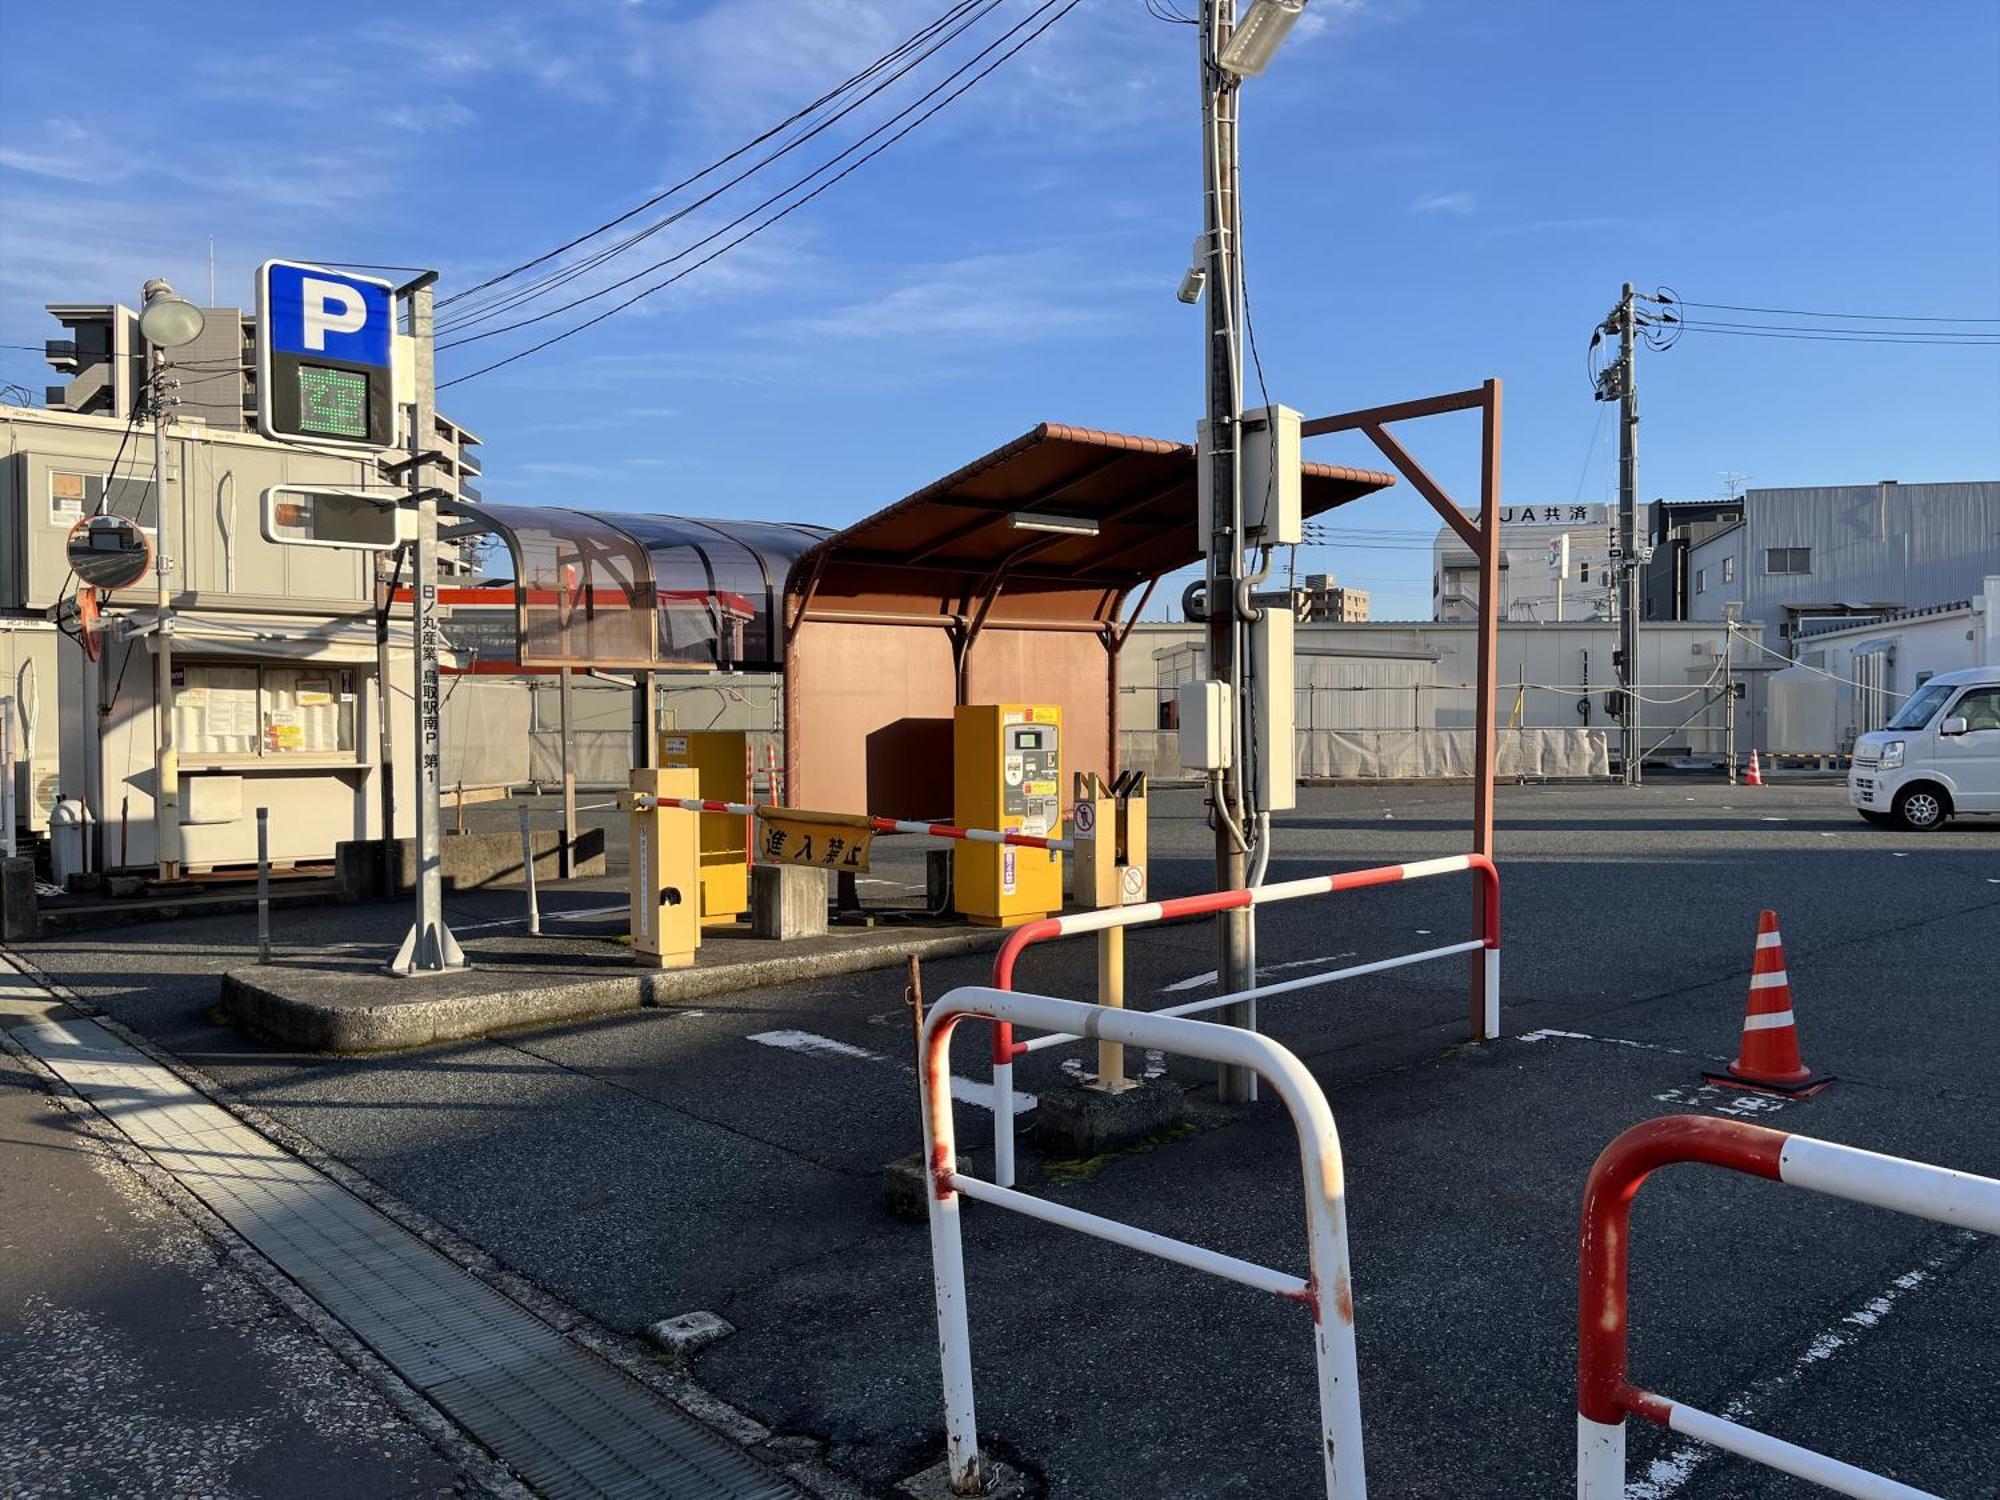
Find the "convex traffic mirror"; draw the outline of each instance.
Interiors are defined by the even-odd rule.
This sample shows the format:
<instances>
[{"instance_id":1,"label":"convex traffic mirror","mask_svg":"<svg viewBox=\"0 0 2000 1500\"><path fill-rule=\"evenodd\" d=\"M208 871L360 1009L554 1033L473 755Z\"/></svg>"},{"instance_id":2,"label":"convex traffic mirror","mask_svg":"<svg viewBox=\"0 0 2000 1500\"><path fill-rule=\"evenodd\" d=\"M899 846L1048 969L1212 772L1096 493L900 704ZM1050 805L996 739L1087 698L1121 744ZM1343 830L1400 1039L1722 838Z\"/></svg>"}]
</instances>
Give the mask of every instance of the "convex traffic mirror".
<instances>
[{"instance_id":1,"label":"convex traffic mirror","mask_svg":"<svg viewBox=\"0 0 2000 1500\"><path fill-rule=\"evenodd\" d=\"M145 533L130 518L114 515L97 515L81 518L72 528L66 541L67 563L83 585L100 590L116 590L131 587L144 577L151 563L152 547Z\"/></svg>"}]
</instances>

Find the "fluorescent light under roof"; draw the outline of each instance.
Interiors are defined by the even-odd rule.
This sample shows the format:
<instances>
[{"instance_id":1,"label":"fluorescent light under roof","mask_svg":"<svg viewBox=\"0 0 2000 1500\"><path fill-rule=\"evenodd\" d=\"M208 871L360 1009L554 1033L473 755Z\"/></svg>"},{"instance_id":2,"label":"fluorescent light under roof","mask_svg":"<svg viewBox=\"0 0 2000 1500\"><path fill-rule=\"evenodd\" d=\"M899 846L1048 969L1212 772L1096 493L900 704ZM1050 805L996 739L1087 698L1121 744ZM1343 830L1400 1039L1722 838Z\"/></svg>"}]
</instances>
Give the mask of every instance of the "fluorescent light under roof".
<instances>
[{"instance_id":1,"label":"fluorescent light under roof","mask_svg":"<svg viewBox=\"0 0 2000 1500\"><path fill-rule=\"evenodd\" d=\"M1099 522L1091 518L1020 511L1008 515L1007 522L1009 529L1091 537L1099 535Z\"/></svg>"}]
</instances>

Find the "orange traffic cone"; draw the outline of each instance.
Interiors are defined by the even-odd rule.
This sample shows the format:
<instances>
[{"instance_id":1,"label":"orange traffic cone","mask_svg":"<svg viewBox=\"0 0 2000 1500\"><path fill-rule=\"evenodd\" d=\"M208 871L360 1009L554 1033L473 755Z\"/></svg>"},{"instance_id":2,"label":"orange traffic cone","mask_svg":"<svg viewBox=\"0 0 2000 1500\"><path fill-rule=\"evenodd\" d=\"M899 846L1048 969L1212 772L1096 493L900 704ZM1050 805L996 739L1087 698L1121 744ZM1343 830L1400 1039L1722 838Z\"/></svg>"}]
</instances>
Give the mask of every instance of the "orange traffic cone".
<instances>
[{"instance_id":1,"label":"orange traffic cone","mask_svg":"<svg viewBox=\"0 0 2000 1500\"><path fill-rule=\"evenodd\" d=\"M1742 784L1752 787L1761 787L1765 785L1761 772L1758 751L1753 747L1747 771Z\"/></svg>"},{"instance_id":2,"label":"orange traffic cone","mask_svg":"<svg viewBox=\"0 0 2000 1500\"><path fill-rule=\"evenodd\" d=\"M1829 1075L1816 1075L1802 1063L1777 914L1767 909L1761 913L1739 1054L1724 1073L1704 1073L1708 1081L1736 1087L1773 1091L1795 1096L1812 1094L1834 1080Z\"/></svg>"}]
</instances>

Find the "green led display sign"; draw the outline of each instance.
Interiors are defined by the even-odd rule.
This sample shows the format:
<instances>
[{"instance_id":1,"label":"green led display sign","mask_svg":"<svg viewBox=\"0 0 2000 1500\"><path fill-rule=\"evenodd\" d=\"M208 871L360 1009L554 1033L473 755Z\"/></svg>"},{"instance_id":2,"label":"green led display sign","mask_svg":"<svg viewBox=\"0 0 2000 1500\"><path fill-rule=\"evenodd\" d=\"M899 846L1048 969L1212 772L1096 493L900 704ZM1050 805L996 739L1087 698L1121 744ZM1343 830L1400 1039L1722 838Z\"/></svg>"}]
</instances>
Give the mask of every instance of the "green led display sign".
<instances>
[{"instance_id":1,"label":"green led display sign","mask_svg":"<svg viewBox=\"0 0 2000 1500\"><path fill-rule=\"evenodd\" d=\"M297 372L299 403L299 426L303 432L314 435L365 440L369 437L368 378L361 373L300 364Z\"/></svg>"}]
</instances>

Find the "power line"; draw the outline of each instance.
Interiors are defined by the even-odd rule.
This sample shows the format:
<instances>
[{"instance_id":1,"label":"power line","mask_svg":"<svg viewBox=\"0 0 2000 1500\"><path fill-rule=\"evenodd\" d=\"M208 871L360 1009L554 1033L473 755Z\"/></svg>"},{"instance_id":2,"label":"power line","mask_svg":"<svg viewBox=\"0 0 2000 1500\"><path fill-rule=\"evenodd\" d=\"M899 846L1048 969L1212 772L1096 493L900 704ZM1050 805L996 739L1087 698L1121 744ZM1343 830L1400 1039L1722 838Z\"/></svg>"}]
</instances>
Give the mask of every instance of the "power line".
<instances>
[{"instance_id":1,"label":"power line","mask_svg":"<svg viewBox=\"0 0 2000 1500\"><path fill-rule=\"evenodd\" d=\"M1976 333L1960 331L1934 332L1915 330L1873 330L1827 325L1750 323L1699 319L1681 320L1676 326L1716 331L1733 330L1762 330L1795 333L1855 334L1875 338L1903 338L1920 342L1967 338L1977 340L2000 340L2000 333Z\"/></svg>"},{"instance_id":2,"label":"power line","mask_svg":"<svg viewBox=\"0 0 2000 1500\"><path fill-rule=\"evenodd\" d=\"M438 385L440 390L456 385L501 368L567 339L609 318L655 292L682 279L705 266L810 202L880 154L972 88L1075 9L1080 0L1067 0L1060 7L1043 19L1039 25L983 69L894 134L882 141L871 150L850 164L839 173L770 217L754 225L743 234L721 246L693 264L642 290L624 301L585 321L502 359ZM1006 34L1011 35L1036 18L1044 15L1057 0L1044 0L1043 5ZM707 243L733 224L697 243ZM734 223L741 223L748 213Z\"/></svg>"},{"instance_id":3,"label":"power line","mask_svg":"<svg viewBox=\"0 0 2000 1500\"><path fill-rule=\"evenodd\" d=\"M889 52L756 137L683 180L614 217L544 253L437 302L441 310L548 261L622 223L698 181L775 136L849 90L930 37L968 10L977 0L958 0L945 12Z\"/></svg>"},{"instance_id":4,"label":"power line","mask_svg":"<svg viewBox=\"0 0 2000 1500\"><path fill-rule=\"evenodd\" d=\"M539 323L589 303L631 284L644 276L673 264L706 245L712 243L753 218L759 213L784 199L789 194L799 189L900 120L916 111L921 105L937 96L947 85L967 72L981 59L1050 10L1057 0L1043 0L1038 7L1009 30L993 40L914 102L878 124L828 159L707 235L667 256L605 286L555 307L511 323L460 338L440 345L440 349L448 349L500 335ZM710 199L705 198L672 216L678 219ZM940 108L963 92L962 88L941 100ZM966 87L978 81L991 71L990 67L969 81ZM907 129L892 136L884 144L890 144L908 133ZM870 152L852 164L856 166L879 153ZM1018 45L995 62L1004 61L1020 49ZM920 116L912 125L922 123L934 110ZM831 186L830 182L801 201L808 201L826 186ZM836 181L848 174L844 171L831 180ZM696 265L707 264L706 259ZM783 213L789 213L792 208L787 208ZM659 286L670 284L662 281ZM647 290L658 290L658 286Z\"/></svg>"},{"instance_id":5,"label":"power line","mask_svg":"<svg viewBox=\"0 0 2000 1500\"><path fill-rule=\"evenodd\" d=\"M1943 346L2000 347L2000 338L1961 337L1922 338L1902 337L1887 333L1877 335L1856 331L1839 334L1740 329L1698 324L1686 324L1689 331L1719 335L1801 341L1852 342L1934 348Z\"/></svg>"},{"instance_id":6,"label":"power line","mask_svg":"<svg viewBox=\"0 0 2000 1500\"><path fill-rule=\"evenodd\" d=\"M525 286L507 290L483 304L464 310L445 320L439 331L443 333L454 333L531 302L558 287L574 281L588 272L612 260L665 228L690 216L697 210L713 202L769 165L826 131L843 118L871 102L997 9L1002 0L962 0L955 12L968 5L984 6L961 21L932 45L861 95L703 196L616 242L535 279ZM672 261L668 259L637 271L632 275L551 312L550 316L622 286ZM824 163L799 181L807 181L831 163ZM713 170L712 166L686 181L691 182ZM785 192L800 184L794 182ZM745 146L732 155L740 155ZM666 196L679 189L669 189ZM501 328L488 333L507 331Z\"/></svg>"},{"instance_id":7,"label":"power line","mask_svg":"<svg viewBox=\"0 0 2000 1500\"><path fill-rule=\"evenodd\" d=\"M2000 317L1951 317L1931 315L1891 315L1860 313L1845 313L1710 303L1683 299L1678 305L1732 311L1784 316L1836 318L1863 321L1902 322L1983 323L2000 323Z\"/></svg>"}]
</instances>

